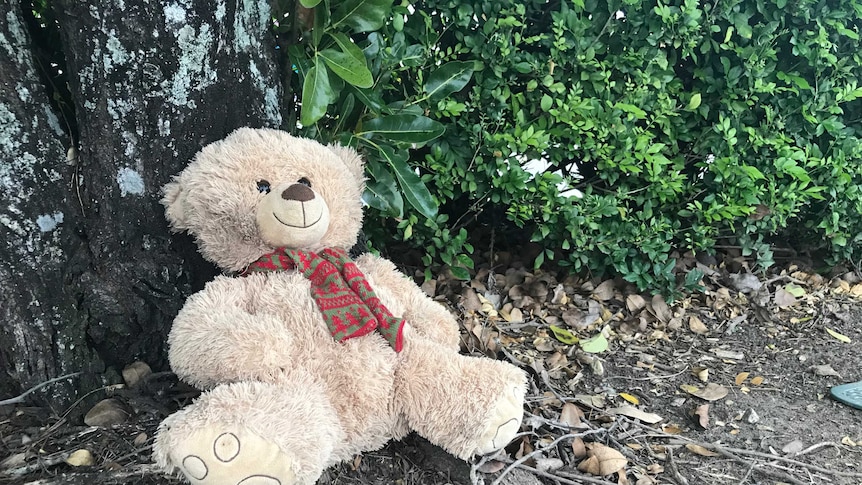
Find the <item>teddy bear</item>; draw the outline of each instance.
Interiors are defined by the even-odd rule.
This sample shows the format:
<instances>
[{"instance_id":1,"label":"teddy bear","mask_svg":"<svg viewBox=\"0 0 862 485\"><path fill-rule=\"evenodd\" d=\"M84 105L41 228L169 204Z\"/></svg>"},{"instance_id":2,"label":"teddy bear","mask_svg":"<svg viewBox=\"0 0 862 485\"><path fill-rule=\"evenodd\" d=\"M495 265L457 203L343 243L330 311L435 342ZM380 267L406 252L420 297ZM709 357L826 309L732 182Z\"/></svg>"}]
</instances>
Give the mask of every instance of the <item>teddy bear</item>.
<instances>
[{"instance_id":1,"label":"teddy bear","mask_svg":"<svg viewBox=\"0 0 862 485\"><path fill-rule=\"evenodd\" d=\"M192 484L290 485L315 483L327 467L415 432L463 460L500 450L520 431L526 383L525 373L511 363L459 354L459 325L447 309L430 298L389 260L369 252L352 261L347 252L357 240L363 219L364 161L354 149L296 137L278 130L242 128L203 148L186 168L164 187L163 205L172 231L191 233L202 255L224 271L187 300L174 322L168 338L169 363L180 379L204 391L192 404L169 416L160 424L154 446L154 460L167 471L181 471Z\"/></svg>"}]
</instances>

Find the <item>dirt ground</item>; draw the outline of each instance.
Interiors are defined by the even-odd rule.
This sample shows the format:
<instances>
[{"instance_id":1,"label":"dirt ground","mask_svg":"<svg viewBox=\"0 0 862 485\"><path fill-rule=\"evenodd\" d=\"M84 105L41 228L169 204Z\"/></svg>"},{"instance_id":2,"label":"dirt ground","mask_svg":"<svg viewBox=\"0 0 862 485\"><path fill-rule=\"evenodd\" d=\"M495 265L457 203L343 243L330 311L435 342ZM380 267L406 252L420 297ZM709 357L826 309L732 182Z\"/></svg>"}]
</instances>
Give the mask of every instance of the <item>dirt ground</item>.
<instances>
[{"instance_id":1,"label":"dirt ground","mask_svg":"<svg viewBox=\"0 0 862 485\"><path fill-rule=\"evenodd\" d=\"M789 267L780 273L753 279L744 268L719 263L704 269L703 290L669 303L638 293L621 281L583 281L525 269L513 262L507 269L481 270L472 282L461 282L442 276L422 287L458 313L464 325L464 351L512 361L529 373L531 386L521 435L500 455L464 464L416 435L326 471L319 485L352 484L637 484L862 484L862 413L828 397L831 386L862 380L862 285L852 274L831 278ZM170 484L182 482L159 472L151 462L151 445L156 426L167 414L191 401L196 393L167 373L149 375L137 387L111 389L110 396L121 411L118 425L89 427L49 410L22 405L0 406L0 484ZM585 472L585 449L608 474Z\"/></svg>"}]
</instances>

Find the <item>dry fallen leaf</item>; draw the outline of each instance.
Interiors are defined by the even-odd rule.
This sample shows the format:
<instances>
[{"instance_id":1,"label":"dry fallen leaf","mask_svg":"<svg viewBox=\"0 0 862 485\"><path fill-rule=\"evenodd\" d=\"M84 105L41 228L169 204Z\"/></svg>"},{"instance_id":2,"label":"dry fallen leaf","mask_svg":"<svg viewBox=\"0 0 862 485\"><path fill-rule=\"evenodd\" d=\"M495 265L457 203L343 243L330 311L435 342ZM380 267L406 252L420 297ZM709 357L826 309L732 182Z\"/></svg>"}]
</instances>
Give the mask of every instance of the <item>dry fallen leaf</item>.
<instances>
[{"instance_id":1,"label":"dry fallen leaf","mask_svg":"<svg viewBox=\"0 0 862 485\"><path fill-rule=\"evenodd\" d=\"M608 409L608 414L614 414L623 415L631 418L636 419L648 424L654 424L660 422L663 418L657 414L645 412L629 405L625 405Z\"/></svg>"},{"instance_id":2,"label":"dry fallen leaf","mask_svg":"<svg viewBox=\"0 0 862 485\"><path fill-rule=\"evenodd\" d=\"M4 470L12 468L16 468L26 463L26 453L16 453L7 457L0 462L0 469Z\"/></svg>"},{"instance_id":3,"label":"dry fallen leaf","mask_svg":"<svg viewBox=\"0 0 862 485\"><path fill-rule=\"evenodd\" d=\"M673 315L669 307L661 295L655 295L651 301L651 306L654 313L657 318L664 323L668 323L671 319Z\"/></svg>"},{"instance_id":4,"label":"dry fallen leaf","mask_svg":"<svg viewBox=\"0 0 862 485\"><path fill-rule=\"evenodd\" d=\"M755 292L761 289L762 284L756 275L749 273L734 273L729 275L729 278L735 288L742 293L746 293L746 294Z\"/></svg>"},{"instance_id":5,"label":"dry fallen leaf","mask_svg":"<svg viewBox=\"0 0 862 485\"><path fill-rule=\"evenodd\" d=\"M815 374L819 376L831 376L840 377L839 373L834 370L831 365L827 364L821 365L815 365L810 368L813 372Z\"/></svg>"},{"instance_id":6,"label":"dry fallen leaf","mask_svg":"<svg viewBox=\"0 0 862 485\"><path fill-rule=\"evenodd\" d=\"M783 288L780 287L775 290L774 300L775 304L780 308L785 308L796 304L797 300L791 293L787 291Z\"/></svg>"},{"instance_id":7,"label":"dry fallen leaf","mask_svg":"<svg viewBox=\"0 0 862 485\"><path fill-rule=\"evenodd\" d=\"M564 463L561 459L557 458L540 458L535 461L535 468L540 471L546 473L556 470L563 467Z\"/></svg>"},{"instance_id":8,"label":"dry fallen leaf","mask_svg":"<svg viewBox=\"0 0 862 485\"><path fill-rule=\"evenodd\" d=\"M709 415L708 417L709 409L709 404L698 405L694 413L694 414L698 416L698 423L702 428L707 429L709 426Z\"/></svg>"},{"instance_id":9,"label":"dry fallen leaf","mask_svg":"<svg viewBox=\"0 0 862 485\"><path fill-rule=\"evenodd\" d=\"M719 456L720 454L716 452L710 450L700 445L692 444L685 444L686 448L690 451L694 453L702 456L711 457Z\"/></svg>"},{"instance_id":10,"label":"dry fallen leaf","mask_svg":"<svg viewBox=\"0 0 862 485\"><path fill-rule=\"evenodd\" d=\"M689 329L696 334L701 335L707 334L709 331L705 324L701 320L700 318L694 315L689 316Z\"/></svg>"},{"instance_id":11,"label":"dry fallen leaf","mask_svg":"<svg viewBox=\"0 0 862 485\"><path fill-rule=\"evenodd\" d=\"M721 349L710 349L716 357L723 359L738 360L744 360L744 355L742 352L732 351Z\"/></svg>"},{"instance_id":12,"label":"dry fallen leaf","mask_svg":"<svg viewBox=\"0 0 862 485\"><path fill-rule=\"evenodd\" d=\"M620 452L599 443L586 443L588 458L579 464L578 470L597 476L605 476L610 475L624 469L627 464L627 460Z\"/></svg>"},{"instance_id":13,"label":"dry fallen leaf","mask_svg":"<svg viewBox=\"0 0 862 485\"><path fill-rule=\"evenodd\" d=\"M736 375L735 382L735 384L738 386L742 384L750 375L750 373L748 372L741 372Z\"/></svg>"},{"instance_id":14,"label":"dry fallen leaf","mask_svg":"<svg viewBox=\"0 0 862 485\"><path fill-rule=\"evenodd\" d=\"M558 284L554 290L553 296L550 303L557 305L565 305L569 300L568 296L566 295L564 286L562 284Z\"/></svg>"},{"instance_id":15,"label":"dry fallen leaf","mask_svg":"<svg viewBox=\"0 0 862 485\"><path fill-rule=\"evenodd\" d=\"M635 294L629 294L626 299L626 307L633 315L636 314L646 307L646 300L642 296Z\"/></svg>"},{"instance_id":16,"label":"dry fallen leaf","mask_svg":"<svg viewBox=\"0 0 862 485\"><path fill-rule=\"evenodd\" d=\"M707 382L709 379L709 369L702 367L693 367L691 371L693 375L703 382Z\"/></svg>"},{"instance_id":17,"label":"dry fallen leaf","mask_svg":"<svg viewBox=\"0 0 862 485\"><path fill-rule=\"evenodd\" d=\"M596 456L589 456L578 464L577 469L584 473L601 476L601 468L599 460Z\"/></svg>"},{"instance_id":18,"label":"dry fallen leaf","mask_svg":"<svg viewBox=\"0 0 862 485\"><path fill-rule=\"evenodd\" d=\"M575 437L572 442L572 446L573 454L575 458L583 458L587 454L586 450L585 445L581 437Z\"/></svg>"},{"instance_id":19,"label":"dry fallen leaf","mask_svg":"<svg viewBox=\"0 0 862 485\"><path fill-rule=\"evenodd\" d=\"M764 381L764 377L760 376L757 376L753 378L750 381L752 385L756 386L760 386Z\"/></svg>"},{"instance_id":20,"label":"dry fallen leaf","mask_svg":"<svg viewBox=\"0 0 862 485\"><path fill-rule=\"evenodd\" d=\"M726 397L729 392L727 388L721 385L713 383L709 383L703 389L690 385L682 385L680 386L682 390L702 399L709 401L714 401Z\"/></svg>"},{"instance_id":21,"label":"dry fallen leaf","mask_svg":"<svg viewBox=\"0 0 862 485\"><path fill-rule=\"evenodd\" d=\"M611 299L614 295L614 284L613 280L606 280L600 284L596 287L592 294L593 297L601 301L606 301Z\"/></svg>"},{"instance_id":22,"label":"dry fallen leaf","mask_svg":"<svg viewBox=\"0 0 862 485\"><path fill-rule=\"evenodd\" d=\"M861 445L860 444L860 442L857 442L852 439L848 436L843 436L840 442L844 445L853 447Z\"/></svg>"},{"instance_id":23,"label":"dry fallen leaf","mask_svg":"<svg viewBox=\"0 0 862 485\"><path fill-rule=\"evenodd\" d=\"M75 467L82 466L90 466L94 465L95 461L93 455L89 450L85 449L80 449L73 452L65 461L68 464Z\"/></svg>"},{"instance_id":24,"label":"dry fallen leaf","mask_svg":"<svg viewBox=\"0 0 862 485\"><path fill-rule=\"evenodd\" d=\"M574 404L570 403L565 403L562 408L560 416L560 422L572 427L576 427L581 425L584 414L580 408Z\"/></svg>"},{"instance_id":25,"label":"dry fallen leaf","mask_svg":"<svg viewBox=\"0 0 862 485\"><path fill-rule=\"evenodd\" d=\"M479 472L487 474L491 474L496 473L502 470L506 465L505 463L500 461L493 460L484 463L477 468Z\"/></svg>"}]
</instances>

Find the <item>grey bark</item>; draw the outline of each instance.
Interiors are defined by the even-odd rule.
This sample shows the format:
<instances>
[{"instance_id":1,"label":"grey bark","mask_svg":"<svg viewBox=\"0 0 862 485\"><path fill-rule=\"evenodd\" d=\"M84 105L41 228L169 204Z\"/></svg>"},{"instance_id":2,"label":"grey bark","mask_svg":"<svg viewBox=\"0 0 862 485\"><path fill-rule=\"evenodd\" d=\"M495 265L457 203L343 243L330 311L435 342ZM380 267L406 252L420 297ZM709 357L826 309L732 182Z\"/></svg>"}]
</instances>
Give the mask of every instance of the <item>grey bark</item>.
<instances>
[{"instance_id":1,"label":"grey bark","mask_svg":"<svg viewBox=\"0 0 862 485\"><path fill-rule=\"evenodd\" d=\"M0 22L0 188L6 195L0 211L0 392L17 393L55 376L85 370L85 378L42 392L42 398L60 407L67 404L137 358L157 368L166 368L164 340L173 318L188 294L214 271L202 262L190 240L169 234L159 202L161 186L182 169L203 145L223 137L239 126L278 127L281 123L278 75L272 44L268 3L259 1L191 0L156 2L149 0L59 0L56 5L79 132L73 163L66 160L71 133L53 113L28 50L30 39L23 25L19 2L0 0L4 14Z\"/></svg>"}]
</instances>

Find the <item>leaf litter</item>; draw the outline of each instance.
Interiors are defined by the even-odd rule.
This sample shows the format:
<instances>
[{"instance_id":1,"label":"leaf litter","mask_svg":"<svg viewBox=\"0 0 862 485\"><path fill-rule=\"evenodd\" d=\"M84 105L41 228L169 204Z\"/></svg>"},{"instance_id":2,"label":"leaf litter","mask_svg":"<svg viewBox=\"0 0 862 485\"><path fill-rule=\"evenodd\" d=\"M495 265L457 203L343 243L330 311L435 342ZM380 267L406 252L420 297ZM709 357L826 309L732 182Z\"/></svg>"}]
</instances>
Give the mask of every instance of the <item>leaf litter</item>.
<instances>
[{"instance_id":1,"label":"leaf litter","mask_svg":"<svg viewBox=\"0 0 862 485\"><path fill-rule=\"evenodd\" d=\"M702 290L676 300L641 293L625 281L609 279L581 279L510 262L493 269L481 265L472 281L462 282L445 273L421 282L423 291L451 308L462 323L463 351L508 361L524 369L530 377L524 424L519 437L497 455L467 465L414 435L327 470L318 484L454 484L577 483L589 476L592 483L702 483L706 484L741 483L750 475L766 481L819 480L823 483L858 484L862 454L862 427L852 411L825 398L829 386L841 383L841 375L858 377L862 282L843 275L826 278L791 266L774 275L755 276L739 257L706 266L686 255L681 271L697 267L703 272ZM134 483L180 483L157 473L150 459L152 439L159 420L197 394L174 381L158 384L164 373L153 373L145 363L134 363L122 373L127 382L121 389L105 390L98 400L110 419L97 426L74 425L69 417L43 416L27 421L28 407L0 408L0 429L10 456L0 461L0 479L14 475L23 484L63 472L87 476L91 483ZM100 407L79 409L79 420ZM829 427L818 424L820 416L828 416Z\"/></svg>"}]
</instances>

